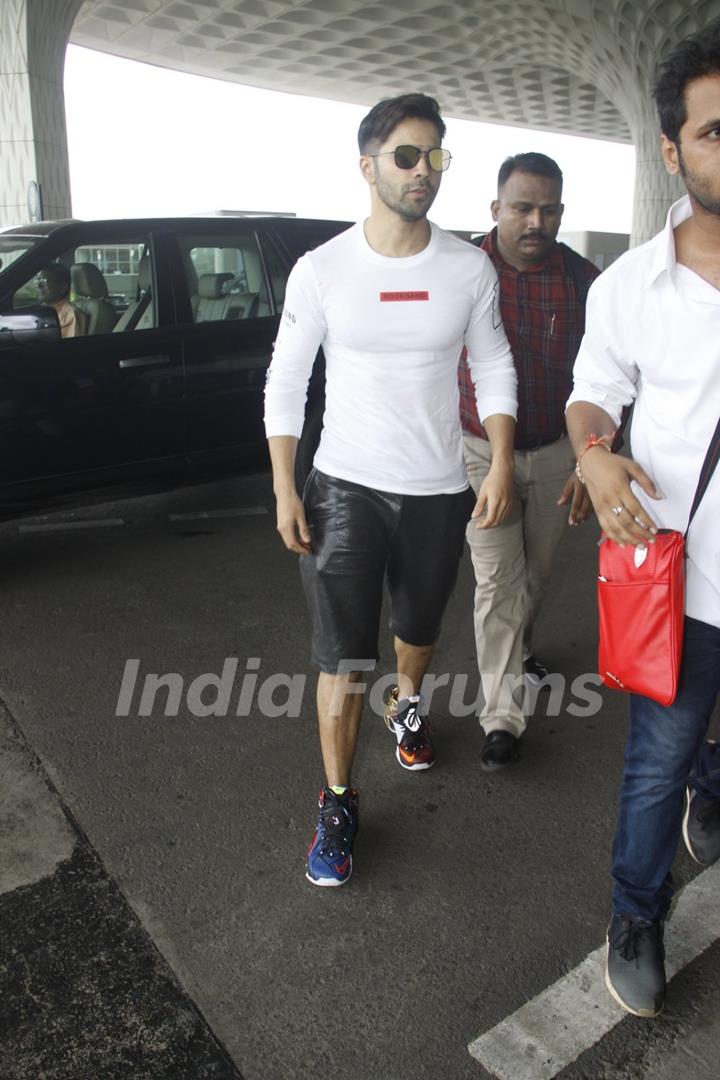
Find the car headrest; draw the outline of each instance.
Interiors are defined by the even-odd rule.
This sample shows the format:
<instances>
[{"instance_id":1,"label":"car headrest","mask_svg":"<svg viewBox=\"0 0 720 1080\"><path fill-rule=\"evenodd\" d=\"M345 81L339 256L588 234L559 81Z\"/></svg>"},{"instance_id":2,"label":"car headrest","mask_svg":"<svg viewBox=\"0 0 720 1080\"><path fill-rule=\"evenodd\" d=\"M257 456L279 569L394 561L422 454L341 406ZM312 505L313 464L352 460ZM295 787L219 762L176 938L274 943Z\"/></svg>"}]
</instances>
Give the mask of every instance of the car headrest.
<instances>
[{"instance_id":1,"label":"car headrest","mask_svg":"<svg viewBox=\"0 0 720 1080\"><path fill-rule=\"evenodd\" d=\"M141 258L138 265L138 279L137 284L141 292L145 292L150 288L152 283L150 262L149 255L145 254Z\"/></svg>"},{"instance_id":2,"label":"car headrest","mask_svg":"<svg viewBox=\"0 0 720 1080\"><path fill-rule=\"evenodd\" d=\"M95 264L87 262L73 264L71 268L71 274L72 288L76 296L95 299L106 298L108 294L107 284L103 275Z\"/></svg>"},{"instance_id":3,"label":"car headrest","mask_svg":"<svg viewBox=\"0 0 720 1080\"><path fill-rule=\"evenodd\" d=\"M201 274L198 279L198 294L200 298L209 299L216 299L223 295L223 288L226 283L234 277L232 273L227 272L225 273Z\"/></svg>"}]
</instances>

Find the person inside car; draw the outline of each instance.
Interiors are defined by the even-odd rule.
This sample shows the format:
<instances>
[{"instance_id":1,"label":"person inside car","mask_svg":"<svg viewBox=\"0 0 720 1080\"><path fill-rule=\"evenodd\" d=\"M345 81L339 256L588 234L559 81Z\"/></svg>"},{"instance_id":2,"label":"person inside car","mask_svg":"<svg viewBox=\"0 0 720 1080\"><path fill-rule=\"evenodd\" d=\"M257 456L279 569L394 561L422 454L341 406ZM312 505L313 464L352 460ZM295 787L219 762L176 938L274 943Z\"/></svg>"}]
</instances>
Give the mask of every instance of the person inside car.
<instances>
[{"instance_id":1,"label":"person inside car","mask_svg":"<svg viewBox=\"0 0 720 1080\"><path fill-rule=\"evenodd\" d=\"M39 297L42 303L54 308L57 313L62 337L67 338L83 336L87 333L88 316L74 307L69 300L71 278L70 269L60 262L52 262L38 276L36 280Z\"/></svg>"}]
</instances>

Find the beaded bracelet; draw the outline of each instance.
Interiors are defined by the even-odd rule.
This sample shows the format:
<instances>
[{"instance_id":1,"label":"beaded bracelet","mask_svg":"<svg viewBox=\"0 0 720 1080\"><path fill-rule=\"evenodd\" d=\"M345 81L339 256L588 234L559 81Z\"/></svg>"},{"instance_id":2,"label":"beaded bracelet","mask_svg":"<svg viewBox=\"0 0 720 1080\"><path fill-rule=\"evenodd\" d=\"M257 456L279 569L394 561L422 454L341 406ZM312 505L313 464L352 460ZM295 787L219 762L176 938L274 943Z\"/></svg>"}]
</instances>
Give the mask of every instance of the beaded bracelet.
<instances>
[{"instance_id":1,"label":"beaded bracelet","mask_svg":"<svg viewBox=\"0 0 720 1080\"><path fill-rule=\"evenodd\" d=\"M581 471L580 463L583 456L588 450L596 446L601 446L612 454L611 444L615 435L615 431L612 434L599 436L590 435L585 445L578 456L575 468L575 473L580 481L584 486L585 482Z\"/></svg>"}]
</instances>

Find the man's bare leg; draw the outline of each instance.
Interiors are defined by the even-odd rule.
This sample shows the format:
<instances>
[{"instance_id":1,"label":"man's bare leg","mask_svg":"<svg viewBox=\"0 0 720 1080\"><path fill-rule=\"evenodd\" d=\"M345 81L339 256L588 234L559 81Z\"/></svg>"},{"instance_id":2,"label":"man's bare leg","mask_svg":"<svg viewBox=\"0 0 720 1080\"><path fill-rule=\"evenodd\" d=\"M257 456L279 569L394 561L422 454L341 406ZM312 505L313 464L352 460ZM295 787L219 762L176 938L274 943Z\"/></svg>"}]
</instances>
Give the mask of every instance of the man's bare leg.
<instances>
[{"instance_id":1,"label":"man's bare leg","mask_svg":"<svg viewBox=\"0 0 720 1080\"><path fill-rule=\"evenodd\" d=\"M395 636L395 647L397 666L397 690L390 690L386 696L386 722L397 738L396 758L402 767L413 771L429 769L435 761L435 755L427 722L420 715L420 706L418 702L410 702L405 700L418 694L434 652L434 645L414 646Z\"/></svg>"},{"instance_id":2,"label":"man's bare leg","mask_svg":"<svg viewBox=\"0 0 720 1080\"><path fill-rule=\"evenodd\" d=\"M408 697L419 693L421 684L428 668L434 652L434 644L423 646L415 646L407 643L395 635L394 642L397 664L398 683L401 697Z\"/></svg>"},{"instance_id":3,"label":"man's bare leg","mask_svg":"<svg viewBox=\"0 0 720 1080\"><path fill-rule=\"evenodd\" d=\"M317 705L321 746L328 787L321 791L319 799L319 815L315 834L308 850L306 876L313 884L323 886L339 886L346 882L352 873L352 848L358 820L358 793L350 788L351 770L358 737L363 701L363 693L357 693L360 674L351 672L335 675L321 672L317 686Z\"/></svg>"},{"instance_id":4,"label":"man's bare leg","mask_svg":"<svg viewBox=\"0 0 720 1080\"><path fill-rule=\"evenodd\" d=\"M353 760L358 738L364 694L357 692L357 687L352 685L361 679L360 673L353 672L334 675L322 672L318 678L317 691L317 705L321 746L328 787L349 787Z\"/></svg>"}]
</instances>

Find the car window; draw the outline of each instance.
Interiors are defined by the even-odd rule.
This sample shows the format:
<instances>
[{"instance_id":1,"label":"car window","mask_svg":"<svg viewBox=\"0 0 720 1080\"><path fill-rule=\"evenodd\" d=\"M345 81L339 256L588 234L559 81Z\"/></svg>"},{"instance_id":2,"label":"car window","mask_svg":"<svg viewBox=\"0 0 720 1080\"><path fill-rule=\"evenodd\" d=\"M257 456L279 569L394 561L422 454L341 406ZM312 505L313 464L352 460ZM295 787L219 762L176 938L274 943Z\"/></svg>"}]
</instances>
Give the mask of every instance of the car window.
<instances>
[{"instance_id":1,"label":"car window","mask_svg":"<svg viewBox=\"0 0 720 1080\"><path fill-rule=\"evenodd\" d=\"M317 221L293 222L292 227L284 230L280 235L282 243L286 248L293 262L306 252L311 250L349 228L352 223L318 220Z\"/></svg>"},{"instance_id":2,"label":"car window","mask_svg":"<svg viewBox=\"0 0 720 1080\"><path fill-rule=\"evenodd\" d=\"M195 323L230 321L271 316L273 312L259 250L254 235L227 239L214 237L180 237L179 242L191 304L192 316Z\"/></svg>"},{"instance_id":3,"label":"car window","mask_svg":"<svg viewBox=\"0 0 720 1080\"><path fill-rule=\"evenodd\" d=\"M22 238L10 235L6 236L0 235L0 270L4 270L11 266L16 260L34 247L43 238Z\"/></svg>"},{"instance_id":4,"label":"car window","mask_svg":"<svg viewBox=\"0 0 720 1080\"><path fill-rule=\"evenodd\" d=\"M288 274L285 263L282 259L271 237L264 236L262 240L263 252L269 279L276 307L278 313L282 311L284 303Z\"/></svg>"},{"instance_id":5,"label":"car window","mask_svg":"<svg viewBox=\"0 0 720 1080\"><path fill-rule=\"evenodd\" d=\"M147 237L121 243L100 241L70 248L38 272L15 291L12 305L17 309L31 305L46 304L57 310L63 337L75 337L147 329L157 326L155 300L152 287L153 276L149 243Z\"/></svg>"}]
</instances>

